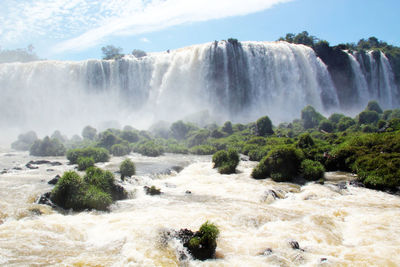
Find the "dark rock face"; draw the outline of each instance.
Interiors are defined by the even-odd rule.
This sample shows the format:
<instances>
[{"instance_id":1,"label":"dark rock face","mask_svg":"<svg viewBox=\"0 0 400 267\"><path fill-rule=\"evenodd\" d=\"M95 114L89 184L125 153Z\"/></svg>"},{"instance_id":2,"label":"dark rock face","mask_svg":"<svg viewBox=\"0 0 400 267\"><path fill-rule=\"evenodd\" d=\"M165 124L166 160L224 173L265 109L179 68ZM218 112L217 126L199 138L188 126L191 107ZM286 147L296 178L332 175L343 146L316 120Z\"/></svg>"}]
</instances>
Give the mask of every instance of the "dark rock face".
<instances>
[{"instance_id":1,"label":"dark rock face","mask_svg":"<svg viewBox=\"0 0 400 267\"><path fill-rule=\"evenodd\" d=\"M56 175L55 177L48 182L48 184L55 185L61 177L59 176L61 175Z\"/></svg>"},{"instance_id":2,"label":"dark rock face","mask_svg":"<svg viewBox=\"0 0 400 267\"><path fill-rule=\"evenodd\" d=\"M128 194L125 189L121 186L116 184L115 183L112 189L112 197L113 201L121 200L126 199L127 199L128 195Z\"/></svg>"},{"instance_id":3,"label":"dark rock face","mask_svg":"<svg viewBox=\"0 0 400 267\"><path fill-rule=\"evenodd\" d=\"M40 196L39 197L36 202L38 204L48 205L54 208L57 206L50 200L50 198L51 192L46 192L48 193L45 193Z\"/></svg>"},{"instance_id":4,"label":"dark rock face","mask_svg":"<svg viewBox=\"0 0 400 267\"><path fill-rule=\"evenodd\" d=\"M53 166L59 166L63 164L59 162L53 162L46 160L38 160L36 161L29 161L25 166L30 169L38 169L38 167L36 166L32 166L35 165L40 165L47 164Z\"/></svg>"}]
</instances>

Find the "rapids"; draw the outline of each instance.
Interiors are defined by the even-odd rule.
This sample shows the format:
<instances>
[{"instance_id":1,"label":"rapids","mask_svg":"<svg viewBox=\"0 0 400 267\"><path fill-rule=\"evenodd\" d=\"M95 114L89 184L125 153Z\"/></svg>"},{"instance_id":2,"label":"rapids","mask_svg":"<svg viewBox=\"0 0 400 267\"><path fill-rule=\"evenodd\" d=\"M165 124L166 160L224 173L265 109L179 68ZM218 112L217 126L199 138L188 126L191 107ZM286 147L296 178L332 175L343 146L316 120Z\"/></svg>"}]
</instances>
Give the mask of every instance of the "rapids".
<instances>
[{"instance_id":1,"label":"rapids","mask_svg":"<svg viewBox=\"0 0 400 267\"><path fill-rule=\"evenodd\" d=\"M22 152L3 151L0 155L0 170L6 170L0 177L0 265L8 266L256 266L397 266L400 261L400 197L386 193L352 186L348 182L353 176L342 173L327 173L327 181L324 185L309 183L301 186L287 183L276 183L270 180L255 180L249 177L255 162L241 161L236 175L221 175L213 168L210 156L173 155L169 154L156 158L151 158L130 154L137 167L137 175L122 184L130 193L130 199L114 203L109 212L86 211L81 213L69 212L64 214L43 205L35 204L37 196L48 191L53 187L46 182L56 175L73 168L64 157L45 159L61 162L61 166L38 165L39 169L28 169L24 166L28 161L39 159ZM203 262L192 260L180 260L178 251L183 248L175 239L164 245L160 234L167 229L187 228L195 230L207 220L217 224L221 233L217 243L217 259ZM114 156L109 163L97 164L101 167L115 172L123 158ZM164 194L158 196L146 195L142 187L146 185L159 187ZM291 248L289 241L298 241L301 250ZM184 167L179 173L172 170L174 165ZM269 190L273 190L278 198L274 198ZM272 253L265 252L269 247Z\"/></svg>"}]
</instances>

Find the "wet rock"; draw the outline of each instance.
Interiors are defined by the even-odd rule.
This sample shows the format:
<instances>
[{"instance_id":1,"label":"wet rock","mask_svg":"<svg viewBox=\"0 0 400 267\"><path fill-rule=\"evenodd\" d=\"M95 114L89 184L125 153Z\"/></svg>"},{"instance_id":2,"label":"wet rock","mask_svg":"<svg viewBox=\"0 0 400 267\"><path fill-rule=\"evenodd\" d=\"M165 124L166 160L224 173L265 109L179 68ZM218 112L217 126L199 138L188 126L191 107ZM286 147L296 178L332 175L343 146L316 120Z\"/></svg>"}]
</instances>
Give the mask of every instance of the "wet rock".
<instances>
[{"instance_id":1,"label":"wet rock","mask_svg":"<svg viewBox=\"0 0 400 267\"><path fill-rule=\"evenodd\" d=\"M149 186L144 186L144 191L145 189L146 194L151 195L159 195L161 194L161 190L160 189L155 187L156 186L147 187Z\"/></svg>"},{"instance_id":2,"label":"wet rock","mask_svg":"<svg viewBox=\"0 0 400 267\"><path fill-rule=\"evenodd\" d=\"M186 189L185 194L192 194L192 192L188 190L187 191Z\"/></svg>"},{"instance_id":3,"label":"wet rock","mask_svg":"<svg viewBox=\"0 0 400 267\"><path fill-rule=\"evenodd\" d=\"M51 162L50 165L53 166L60 166L63 164L59 162Z\"/></svg>"},{"instance_id":4,"label":"wet rock","mask_svg":"<svg viewBox=\"0 0 400 267\"><path fill-rule=\"evenodd\" d=\"M273 252L271 248L268 248L266 249L261 253L258 255L264 256L268 256L272 254Z\"/></svg>"},{"instance_id":5,"label":"wet rock","mask_svg":"<svg viewBox=\"0 0 400 267\"><path fill-rule=\"evenodd\" d=\"M290 242L289 240L289 245L290 245L292 249L296 249L299 250L300 248L299 243L297 241L293 240L291 240Z\"/></svg>"},{"instance_id":6,"label":"wet rock","mask_svg":"<svg viewBox=\"0 0 400 267\"><path fill-rule=\"evenodd\" d=\"M353 180L348 183L351 185L357 187L365 187L365 186L362 182L355 180Z\"/></svg>"},{"instance_id":7,"label":"wet rock","mask_svg":"<svg viewBox=\"0 0 400 267\"><path fill-rule=\"evenodd\" d=\"M31 165L33 164L27 163L25 166L29 169L37 169L40 167L35 166Z\"/></svg>"},{"instance_id":8,"label":"wet rock","mask_svg":"<svg viewBox=\"0 0 400 267\"><path fill-rule=\"evenodd\" d=\"M337 184L337 187L341 190L346 190L347 189L347 185L346 182L341 182Z\"/></svg>"},{"instance_id":9,"label":"wet rock","mask_svg":"<svg viewBox=\"0 0 400 267\"><path fill-rule=\"evenodd\" d=\"M188 229L181 229L181 230L177 232L176 238L180 240L185 248L186 248L193 257L195 259L201 260L205 260L215 258L215 256L216 244L205 243L198 246L192 246L190 245L190 241L192 238L196 238L201 239L201 234L198 232L194 232Z\"/></svg>"},{"instance_id":10,"label":"wet rock","mask_svg":"<svg viewBox=\"0 0 400 267\"><path fill-rule=\"evenodd\" d=\"M326 262L329 260L326 258L321 258L320 261L322 263Z\"/></svg>"},{"instance_id":11,"label":"wet rock","mask_svg":"<svg viewBox=\"0 0 400 267\"><path fill-rule=\"evenodd\" d=\"M55 177L48 182L48 184L55 185L61 177L59 176L61 175L56 175Z\"/></svg>"},{"instance_id":12,"label":"wet rock","mask_svg":"<svg viewBox=\"0 0 400 267\"><path fill-rule=\"evenodd\" d=\"M113 201L122 200L127 199L128 195L127 191L120 185L116 184L114 184L112 192L112 195Z\"/></svg>"},{"instance_id":13,"label":"wet rock","mask_svg":"<svg viewBox=\"0 0 400 267\"><path fill-rule=\"evenodd\" d=\"M57 206L50 200L50 198L51 192L46 192L48 193L43 194L40 196L39 197L36 202L37 204L41 204L50 206L54 208Z\"/></svg>"},{"instance_id":14,"label":"wet rock","mask_svg":"<svg viewBox=\"0 0 400 267\"><path fill-rule=\"evenodd\" d=\"M183 169L183 167L181 166L172 166L171 169L178 173L182 171Z\"/></svg>"},{"instance_id":15,"label":"wet rock","mask_svg":"<svg viewBox=\"0 0 400 267\"><path fill-rule=\"evenodd\" d=\"M46 169L47 172L52 172L56 170L53 169Z\"/></svg>"},{"instance_id":16,"label":"wet rock","mask_svg":"<svg viewBox=\"0 0 400 267\"><path fill-rule=\"evenodd\" d=\"M50 164L51 162L47 160L39 160L35 161L30 161L26 164L42 165L43 164Z\"/></svg>"},{"instance_id":17,"label":"wet rock","mask_svg":"<svg viewBox=\"0 0 400 267\"><path fill-rule=\"evenodd\" d=\"M7 169L3 169L0 173L1 174L5 174L9 171Z\"/></svg>"},{"instance_id":18,"label":"wet rock","mask_svg":"<svg viewBox=\"0 0 400 267\"><path fill-rule=\"evenodd\" d=\"M28 210L30 211L29 212L33 214L34 215L42 215L42 211L40 209L36 208L32 208Z\"/></svg>"},{"instance_id":19,"label":"wet rock","mask_svg":"<svg viewBox=\"0 0 400 267\"><path fill-rule=\"evenodd\" d=\"M277 199L283 199L284 197L284 193L283 193L278 190L276 190L270 189L264 193L263 200L264 202L268 202L269 203Z\"/></svg>"},{"instance_id":20,"label":"wet rock","mask_svg":"<svg viewBox=\"0 0 400 267\"><path fill-rule=\"evenodd\" d=\"M20 167L14 167L13 170L16 170L21 171L23 169Z\"/></svg>"}]
</instances>

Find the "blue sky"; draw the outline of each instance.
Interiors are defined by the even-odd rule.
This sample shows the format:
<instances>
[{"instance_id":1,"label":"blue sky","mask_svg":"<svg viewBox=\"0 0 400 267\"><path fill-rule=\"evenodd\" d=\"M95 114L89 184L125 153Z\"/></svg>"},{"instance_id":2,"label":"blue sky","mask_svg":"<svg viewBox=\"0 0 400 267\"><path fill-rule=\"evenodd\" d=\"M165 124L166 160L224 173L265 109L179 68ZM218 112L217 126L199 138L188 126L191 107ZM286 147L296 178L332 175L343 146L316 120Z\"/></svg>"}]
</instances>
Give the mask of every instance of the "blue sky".
<instances>
[{"instance_id":1,"label":"blue sky","mask_svg":"<svg viewBox=\"0 0 400 267\"><path fill-rule=\"evenodd\" d=\"M123 53L129 53L134 49L140 49L150 52L166 50L233 37L243 41L274 41L289 32L296 33L306 30L311 34L335 44L346 42L355 42L362 38L373 36L400 47L400 18L397 13L400 9L400 0L34 0L2 0L0 12L0 46L4 49L24 48L32 43L41 58L67 60L81 60L89 58L102 58L101 47L110 44L123 48Z\"/></svg>"}]
</instances>

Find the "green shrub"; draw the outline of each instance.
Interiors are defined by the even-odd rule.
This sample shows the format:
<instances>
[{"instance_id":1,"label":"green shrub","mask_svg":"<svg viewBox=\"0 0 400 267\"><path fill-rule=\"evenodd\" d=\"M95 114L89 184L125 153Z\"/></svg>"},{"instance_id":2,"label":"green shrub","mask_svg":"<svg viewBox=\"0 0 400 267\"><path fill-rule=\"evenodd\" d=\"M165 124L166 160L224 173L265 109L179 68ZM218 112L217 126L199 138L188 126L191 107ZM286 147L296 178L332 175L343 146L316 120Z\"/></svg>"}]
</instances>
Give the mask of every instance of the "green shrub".
<instances>
[{"instance_id":1,"label":"green shrub","mask_svg":"<svg viewBox=\"0 0 400 267\"><path fill-rule=\"evenodd\" d=\"M300 150L290 146L279 146L281 147L274 148L267 156L262 159L258 165L254 168L252 173L252 177L257 179L261 179L269 177L273 178L276 181L288 181L295 177L299 174L301 161L303 160L303 154Z\"/></svg>"},{"instance_id":2,"label":"green shrub","mask_svg":"<svg viewBox=\"0 0 400 267\"><path fill-rule=\"evenodd\" d=\"M340 119L344 117L346 117L342 114L334 113L329 117L329 121L330 121L335 124L339 123Z\"/></svg>"},{"instance_id":3,"label":"green shrub","mask_svg":"<svg viewBox=\"0 0 400 267\"><path fill-rule=\"evenodd\" d=\"M229 151L219 151L214 154L212 158L212 162L214 163L214 168L218 168L219 173L224 174L230 174L235 173L237 165L239 164L239 155L236 150L232 149L227 150Z\"/></svg>"},{"instance_id":4,"label":"green shrub","mask_svg":"<svg viewBox=\"0 0 400 267\"><path fill-rule=\"evenodd\" d=\"M263 136L272 135L274 132L272 128L272 123L268 116L266 116L259 118L256 122L256 134L259 136Z\"/></svg>"},{"instance_id":5,"label":"green shrub","mask_svg":"<svg viewBox=\"0 0 400 267\"><path fill-rule=\"evenodd\" d=\"M139 141L139 136L135 131L131 130L123 130L120 137L124 140L125 140L130 143L134 143Z\"/></svg>"},{"instance_id":6,"label":"green shrub","mask_svg":"<svg viewBox=\"0 0 400 267\"><path fill-rule=\"evenodd\" d=\"M358 116L358 120L359 124L371 124L376 123L379 119L379 114L375 111L362 111Z\"/></svg>"},{"instance_id":7,"label":"green shrub","mask_svg":"<svg viewBox=\"0 0 400 267\"><path fill-rule=\"evenodd\" d=\"M41 140L36 140L30 148L30 155L37 156L61 156L65 155L66 150L63 144L57 139L51 139L47 136Z\"/></svg>"},{"instance_id":8,"label":"green shrub","mask_svg":"<svg viewBox=\"0 0 400 267\"><path fill-rule=\"evenodd\" d=\"M309 133L305 133L299 136L299 141L297 143L297 147L301 148L302 149L309 148L313 146L314 146L315 143L313 139Z\"/></svg>"},{"instance_id":9,"label":"green shrub","mask_svg":"<svg viewBox=\"0 0 400 267\"><path fill-rule=\"evenodd\" d=\"M321 120L318 126L318 129L322 131L324 131L330 133L334 131L334 126L332 122L326 119L322 120Z\"/></svg>"},{"instance_id":10,"label":"green shrub","mask_svg":"<svg viewBox=\"0 0 400 267\"><path fill-rule=\"evenodd\" d=\"M339 122L337 126L339 131L344 131L352 126L356 124L356 123L352 118L348 117L342 117L339 121Z\"/></svg>"},{"instance_id":11,"label":"green shrub","mask_svg":"<svg viewBox=\"0 0 400 267\"><path fill-rule=\"evenodd\" d=\"M377 102L378 101L371 101L367 103L366 111L374 111L378 113L378 114L382 114L383 112L381 108Z\"/></svg>"},{"instance_id":12,"label":"green shrub","mask_svg":"<svg viewBox=\"0 0 400 267\"><path fill-rule=\"evenodd\" d=\"M93 158L96 163L99 162L107 162L109 159L109 153L106 149L102 148L86 147L88 148L76 149L72 149L67 152L67 158L70 162L72 164L77 164L78 158L83 157L89 157Z\"/></svg>"},{"instance_id":13,"label":"green shrub","mask_svg":"<svg viewBox=\"0 0 400 267\"><path fill-rule=\"evenodd\" d=\"M78 169L79 171L83 171L90 167L93 167L95 162L93 158L91 157L79 157L77 163L78 161Z\"/></svg>"},{"instance_id":14,"label":"green shrub","mask_svg":"<svg viewBox=\"0 0 400 267\"><path fill-rule=\"evenodd\" d=\"M233 134L233 132L232 123L230 121L226 121L222 127L221 130L229 135L232 134Z\"/></svg>"},{"instance_id":15,"label":"green shrub","mask_svg":"<svg viewBox=\"0 0 400 267\"><path fill-rule=\"evenodd\" d=\"M190 135L187 139L188 146L191 147L204 144L209 136L210 134L208 130L203 129L192 133Z\"/></svg>"},{"instance_id":16,"label":"green shrub","mask_svg":"<svg viewBox=\"0 0 400 267\"><path fill-rule=\"evenodd\" d=\"M129 154L131 150L129 146L130 145L124 144L126 145L120 144L114 144L111 148L110 150L113 155L116 156L122 156L127 155Z\"/></svg>"},{"instance_id":17,"label":"green shrub","mask_svg":"<svg viewBox=\"0 0 400 267\"><path fill-rule=\"evenodd\" d=\"M38 140L36 133L33 131L29 131L29 132L22 134L19 135L17 140L11 144L11 148L22 151L29 151L31 146Z\"/></svg>"},{"instance_id":18,"label":"green shrub","mask_svg":"<svg viewBox=\"0 0 400 267\"><path fill-rule=\"evenodd\" d=\"M85 193L83 201L85 208L92 209L103 210L107 210L107 209L112 203L112 198L110 194L103 191L97 187L93 185L90 185Z\"/></svg>"},{"instance_id":19,"label":"green shrub","mask_svg":"<svg viewBox=\"0 0 400 267\"><path fill-rule=\"evenodd\" d=\"M301 112L301 118L304 129L316 128L319 125L320 121L324 119L325 118L312 107L313 106L307 105Z\"/></svg>"},{"instance_id":20,"label":"green shrub","mask_svg":"<svg viewBox=\"0 0 400 267\"><path fill-rule=\"evenodd\" d=\"M203 244L215 245L216 247L216 239L217 239L219 235L219 231L218 227L214 224L207 221L206 223L202 224L199 230L200 236L200 243Z\"/></svg>"},{"instance_id":21,"label":"green shrub","mask_svg":"<svg viewBox=\"0 0 400 267\"><path fill-rule=\"evenodd\" d=\"M120 165L120 167L121 179L124 179L126 177L131 177L133 174L134 176L136 171L135 167L135 164L129 159L125 159Z\"/></svg>"},{"instance_id":22,"label":"green shrub","mask_svg":"<svg viewBox=\"0 0 400 267\"><path fill-rule=\"evenodd\" d=\"M308 180L312 180L314 181L320 179L324 177L325 169L323 165L320 162L307 159L306 159L302 161L301 166L301 170L304 178Z\"/></svg>"},{"instance_id":23,"label":"green shrub","mask_svg":"<svg viewBox=\"0 0 400 267\"><path fill-rule=\"evenodd\" d=\"M72 171L66 171L63 175L58 181L52 191L50 197L53 202L58 205L66 209L72 209L78 210L86 208L83 202L85 188L85 184L83 180L76 172Z\"/></svg>"},{"instance_id":24,"label":"green shrub","mask_svg":"<svg viewBox=\"0 0 400 267\"><path fill-rule=\"evenodd\" d=\"M118 144L122 142L122 139L117 136L116 133L113 132L113 130L109 129L105 131L100 133L98 138L98 142L97 146L105 148L110 151L110 150L113 145Z\"/></svg>"},{"instance_id":25,"label":"green shrub","mask_svg":"<svg viewBox=\"0 0 400 267\"><path fill-rule=\"evenodd\" d=\"M113 199L121 199L126 198L126 191L121 187L114 184L114 177L112 173L108 171L104 171L95 167L89 167L86 171L85 175L82 179L76 172L72 171L65 172L61 178L57 182L50 195L50 199L59 206L65 209L81 210L88 209L106 210L111 203Z\"/></svg>"},{"instance_id":26,"label":"green shrub","mask_svg":"<svg viewBox=\"0 0 400 267\"><path fill-rule=\"evenodd\" d=\"M94 128L90 126L86 126L82 131L82 137L85 139L94 140L96 136L97 132L98 131Z\"/></svg>"},{"instance_id":27,"label":"green shrub","mask_svg":"<svg viewBox=\"0 0 400 267\"><path fill-rule=\"evenodd\" d=\"M249 156L249 160L254 161L259 161L263 158L268 155L272 148L272 146L268 145L269 146L264 146L260 148L254 149L249 151L248 156Z\"/></svg>"},{"instance_id":28,"label":"green shrub","mask_svg":"<svg viewBox=\"0 0 400 267\"><path fill-rule=\"evenodd\" d=\"M151 157L155 157L159 156L163 154L164 150L162 146L158 144L153 141L146 141L146 142L136 145L134 149L134 152L140 153L142 155Z\"/></svg>"},{"instance_id":29,"label":"green shrub","mask_svg":"<svg viewBox=\"0 0 400 267\"><path fill-rule=\"evenodd\" d=\"M189 149L189 151L191 154L202 155L211 155L216 152L216 150L213 146L207 145L198 145L200 146L195 146Z\"/></svg>"}]
</instances>

